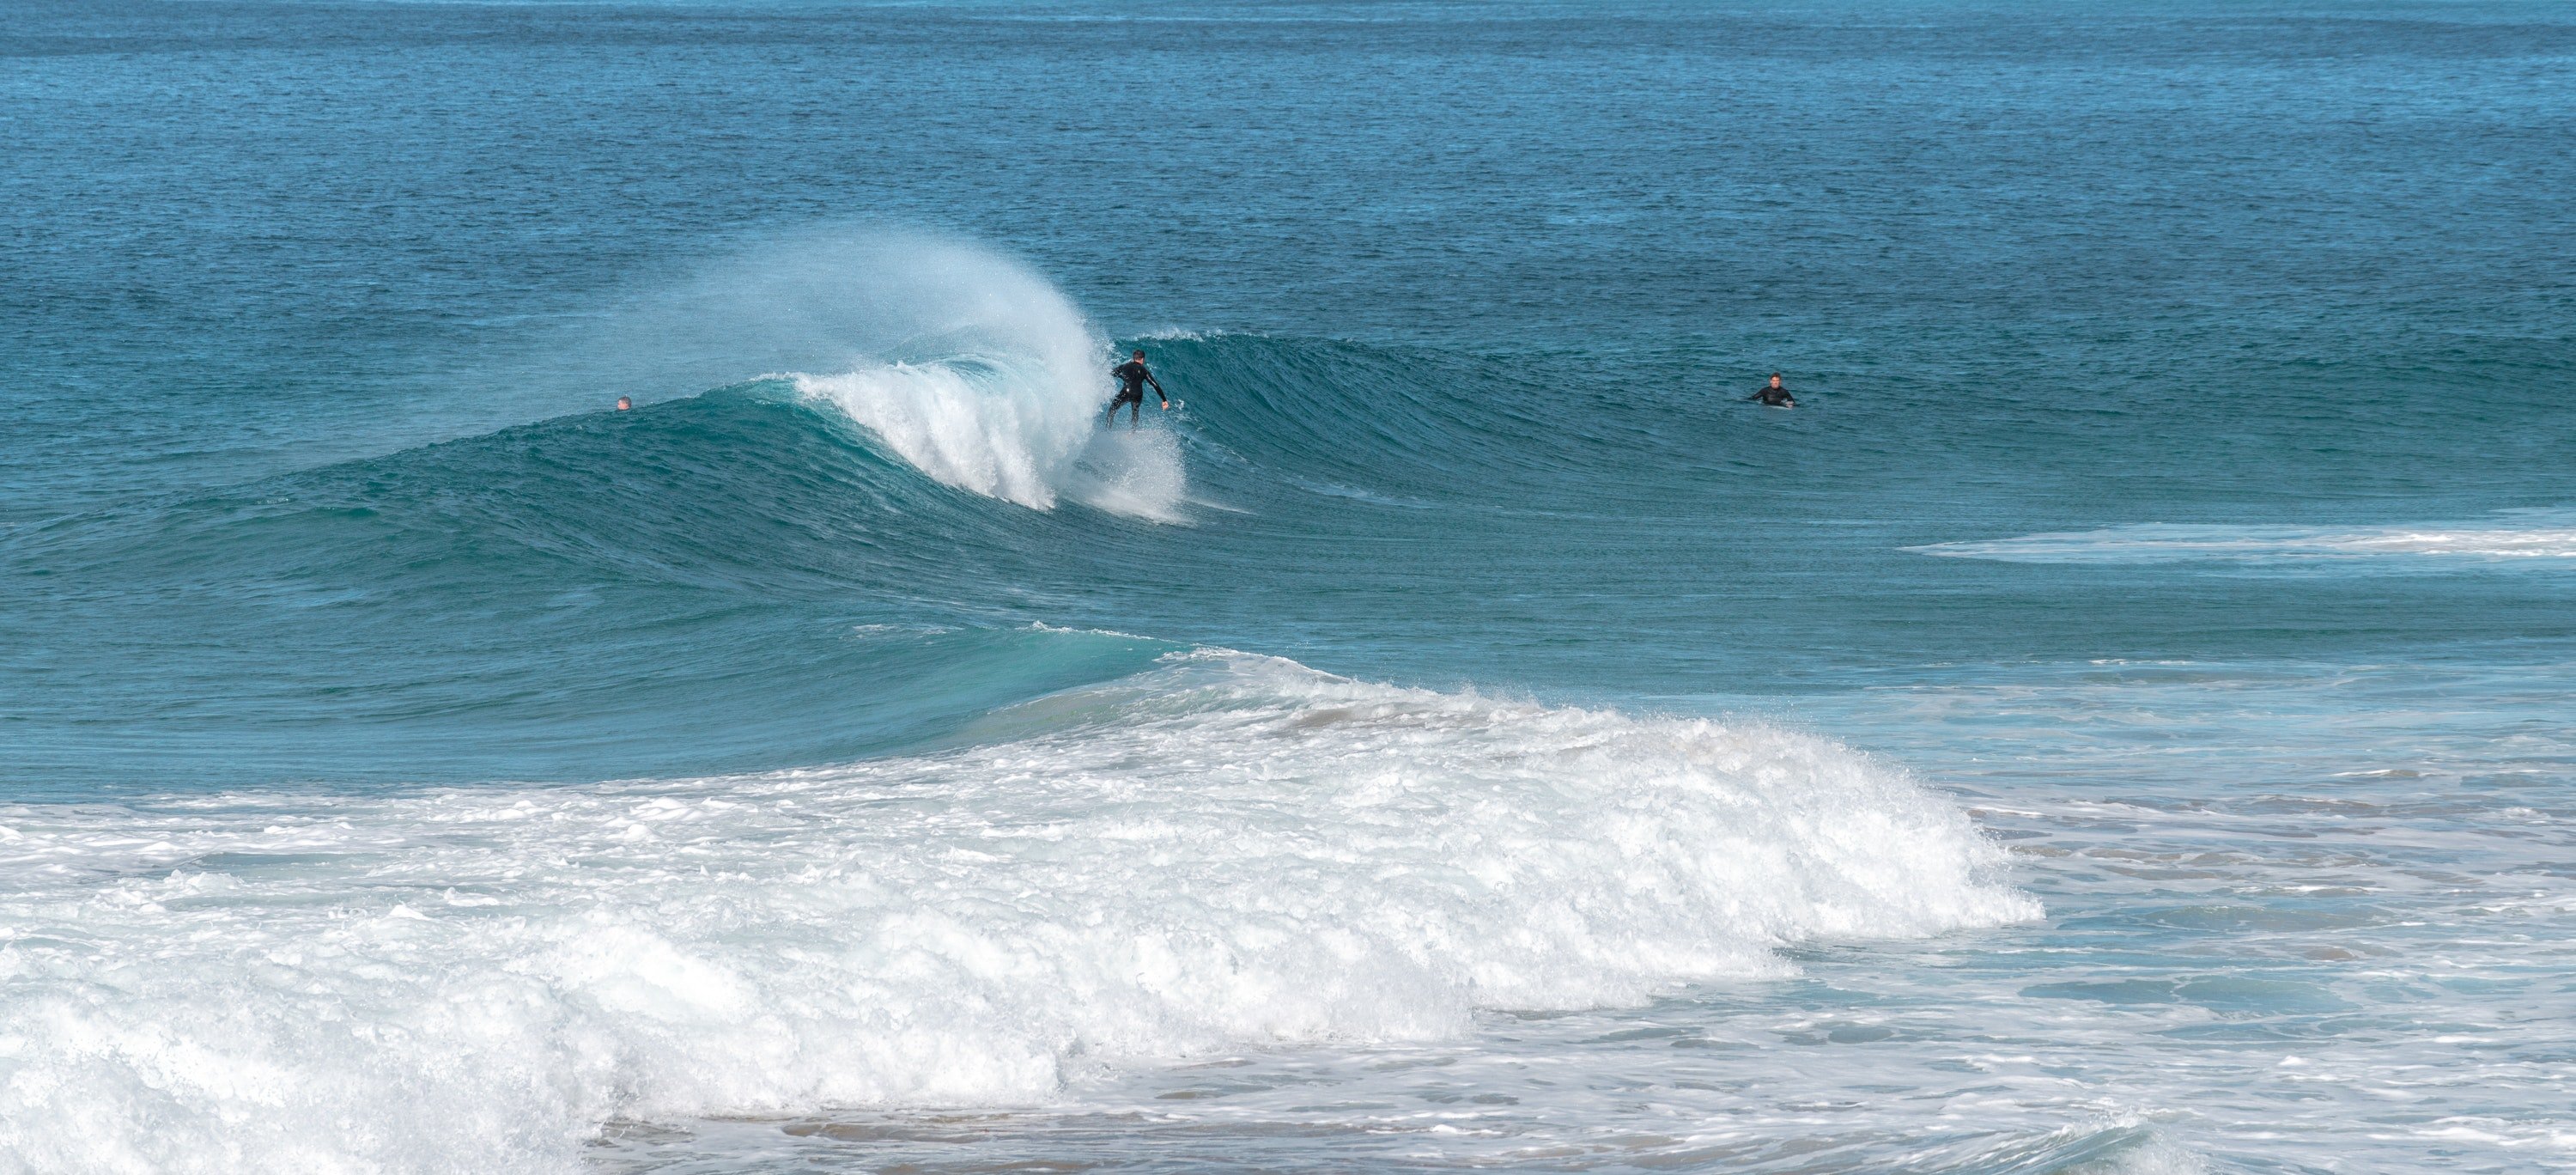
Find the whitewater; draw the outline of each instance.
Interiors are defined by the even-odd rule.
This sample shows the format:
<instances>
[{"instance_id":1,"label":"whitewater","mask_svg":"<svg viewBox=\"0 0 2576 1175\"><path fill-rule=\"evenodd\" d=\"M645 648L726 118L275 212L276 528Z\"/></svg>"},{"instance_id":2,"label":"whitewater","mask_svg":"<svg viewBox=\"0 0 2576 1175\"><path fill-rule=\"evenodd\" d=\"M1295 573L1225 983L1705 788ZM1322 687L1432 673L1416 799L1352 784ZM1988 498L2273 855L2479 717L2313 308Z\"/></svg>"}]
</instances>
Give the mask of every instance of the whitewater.
<instances>
[{"instance_id":1,"label":"whitewater","mask_svg":"<svg viewBox=\"0 0 2576 1175\"><path fill-rule=\"evenodd\" d=\"M848 1108L1042 1106L1077 1096L1104 1069L1282 1047L1456 1040L1479 1010L1549 1011L1636 1004L1688 980L1794 974L1776 949L1809 940L1917 936L2036 917L2039 906L2002 883L2000 856L1950 804L1826 741L1760 728L1544 707L1349 682L1271 658L1198 652L1141 676L995 713L973 749L751 776L376 797L230 792L81 809L0 808L10 945L0 1137L9 1170L562 1170L606 1124Z\"/></svg>"},{"instance_id":2,"label":"whitewater","mask_svg":"<svg viewBox=\"0 0 2576 1175\"><path fill-rule=\"evenodd\" d=\"M2190 0L2070 9L1909 3L1136 4L22 3L0 26L0 842L0 1175L946 1172L1722 1171L1752 1175L2308 1175L2576 1171L2576 513L2576 367L2569 363L2568 14L2527 0L2288 0L2227 12ZM1139 348L1174 404L1105 423L1113 363ZM1798 412L1743 402L1775 370Z\"/></svg>"},{"instance_id":3,"label":"whitewater","mask_svg":"<svg viewBox=\"0 0 2576 1175\"><path fill-rule=\"evenodd\" d=\"M1678 680L1744 594L1694 581L1742 540L1692 538L1711 490L1669 479L1664 502L1584 473L1641 454L1686 480L1717 468L1673 437L1602 422L1560 427L1486 358L1219 330L1146 339L1166 377L1219 409L1102 428L1111 341L1029 264L951 235L834 225L717 257L560 347L591 368L709 385L51 522L9 537L7 568L39 589L19 622L108 633L122 650L17 711L29 787L0 808L0 1171L758 1171L805 1164L1119 1163L1173 1146L1165 1166L1691 1165L2152 1173L2210 1171L2211 1136L2257 1153L2277 1138L2520 1157L2562 1153L2575 1133L2492 1092L2553 1087L2558 1035L2514 1026L2564 954L2540 929L2576 915L2556 860L2566 746L2555 664L2472 672L2268 656L2083 657L2064 670L1983 659L1999 633L2044 646L2057 587L1974 627L1873 638L1949 666L1905 675L1780 660L1827 694L1605 688L1641 663ZM1863 565L1882 587L1956 592L1950 567L2346 567L2401 555L2491 576L2442 586L2505 617L2563 515L2529 509L2474 528L2133 525L1993 541L1814 523L1734 532ZM1417 648L1413 684L1322 671L1258 648L1366 662L1347 638L1226 610L1265 582L1328 599L1354 587L1407 602L1384 645ZM1537 694L1422 674L1538 665L1641 573L1595 565L1603 547L1662 550L1668 573L1623 614L1631 655ZM244 682L225 709L167 695L170 674L206 674L209 633ZM1783 633L1819 623L1790 593L1760 589ZM2269 589L2375 591L2368 578Z\"/></svg>"},{"instance_id":4,"label":"whitewater","mask_svg":"<svg viewBox=\"0 0 2576 1175\"><path fill-rule=\"evenodd\" d=\"M2349 527L2139 525L2099 531L2032 535L2006 539L1944 543L1911 548L1927 555L2039 563L2130 563L2200 561L2252 564L2293 564L2326 560L2471 560L2487 562L2576 558L2576 533L2565 510L2524 510L2481 523L2392 525Z\"/></svg>"}]
</instances>

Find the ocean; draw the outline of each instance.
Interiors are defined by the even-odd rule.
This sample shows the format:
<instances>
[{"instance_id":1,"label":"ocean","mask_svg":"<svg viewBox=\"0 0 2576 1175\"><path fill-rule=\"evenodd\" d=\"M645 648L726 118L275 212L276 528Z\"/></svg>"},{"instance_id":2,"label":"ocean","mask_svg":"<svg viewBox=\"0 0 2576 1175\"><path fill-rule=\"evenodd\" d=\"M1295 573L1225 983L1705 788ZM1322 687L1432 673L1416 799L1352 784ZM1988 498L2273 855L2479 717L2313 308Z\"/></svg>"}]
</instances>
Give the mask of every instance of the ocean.
<instances>
[{"instance_id":1,"label":"ocean","mask_svg":"<svg viewBox=\"0 0 2576 1175\"><path fill-rule=\"evenodd\" d=\"M1977 1175L2576 1171L2576 9L2526 0L1347 2L501 3L11 0L0 26L0 1172L1702 1171ZM1113 362L1138 348L1170 394L1103 428ZM1798 407L1744 402L1776 370Z\"/></svg>"}]
</instances>

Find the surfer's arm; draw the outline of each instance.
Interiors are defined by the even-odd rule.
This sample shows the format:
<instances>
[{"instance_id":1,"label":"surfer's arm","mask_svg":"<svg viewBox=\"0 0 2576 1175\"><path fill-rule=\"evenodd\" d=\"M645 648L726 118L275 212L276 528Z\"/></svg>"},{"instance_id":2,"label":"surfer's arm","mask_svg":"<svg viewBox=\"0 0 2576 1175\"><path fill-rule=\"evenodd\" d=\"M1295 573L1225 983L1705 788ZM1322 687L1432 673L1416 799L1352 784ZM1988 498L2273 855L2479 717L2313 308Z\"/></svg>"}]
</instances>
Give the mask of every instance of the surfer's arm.
<instances>
[{"instance_id":1,"label":"surfer's arm","mask_svg":"<svg viewBox=\"0 0 2576 1175\"><path fill-rule=\"evenodd\" d=\"M1147 374L1147 380L1154 388L1158 396L1168 408L1169 394L1154 376Z\"/></svg>"}]
</instances>

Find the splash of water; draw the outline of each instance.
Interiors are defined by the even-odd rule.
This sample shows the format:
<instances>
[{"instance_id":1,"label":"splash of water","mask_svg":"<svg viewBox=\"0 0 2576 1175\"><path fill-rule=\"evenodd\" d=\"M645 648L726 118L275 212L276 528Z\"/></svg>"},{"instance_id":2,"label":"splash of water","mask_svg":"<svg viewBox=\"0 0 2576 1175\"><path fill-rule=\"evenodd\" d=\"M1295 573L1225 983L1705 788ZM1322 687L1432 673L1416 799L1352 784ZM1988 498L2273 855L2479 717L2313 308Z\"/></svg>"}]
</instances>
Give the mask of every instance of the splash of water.
<instances>
[{"instance_id":1,"label":"splash of water","mask_svg":"<svg viewBox=\"0 0 2576 1175\"><path fill-rule=\"evenodd\" d=\"M628 372L643 386L688 392L765 373L786 373L801 393L845 412L894 456L943 484L1040 510L1064 497L1135 516L1172 520L1184 488L1177 451L1172 446L1095 444L1097 413L1109 394L1109 343L1058 288L1028 266L971 241L919 231L847 227L811 231L727 256L620 313L597 353L603 370Z\"/></svg>"}]
</instances>

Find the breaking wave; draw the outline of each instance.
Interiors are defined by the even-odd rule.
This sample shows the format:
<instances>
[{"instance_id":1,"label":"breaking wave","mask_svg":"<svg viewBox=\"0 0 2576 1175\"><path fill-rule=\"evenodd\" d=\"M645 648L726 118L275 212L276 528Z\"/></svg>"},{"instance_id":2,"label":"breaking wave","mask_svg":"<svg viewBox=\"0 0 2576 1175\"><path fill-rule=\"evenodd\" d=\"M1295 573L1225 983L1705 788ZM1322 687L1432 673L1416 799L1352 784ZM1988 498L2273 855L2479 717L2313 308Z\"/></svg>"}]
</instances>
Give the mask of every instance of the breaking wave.
<instances>
[{"instance_id":1,"label":"breaking wave","mask_svg":"<svg viewBox=\"0 0 2576 1175\"><path fill-rule=\"evenodd\" d=\"M367 796L266 791L110 805L0 807L0 921L13 929L0 1016L0 1169L379 1169L433 1156L442 1170L562 1170L604 1122L861 1106L1032 1104L1058 1099L1096 1069L1258 1046L1415 1040L1461 1035L1478 1009L1569 1009L1637 1002L1679 981L1790 972L1774 949L1811 940L1917 936L2035 917L2037 904L2002 884L1999 857L1959 810L1902 776L1828 741L1754 725L1648 718L1352 682L1276 659L1208 651L1174 654L1149 672L996 711L968 733L966 749L741 776Z\"/></svg>"}]
</instances>

